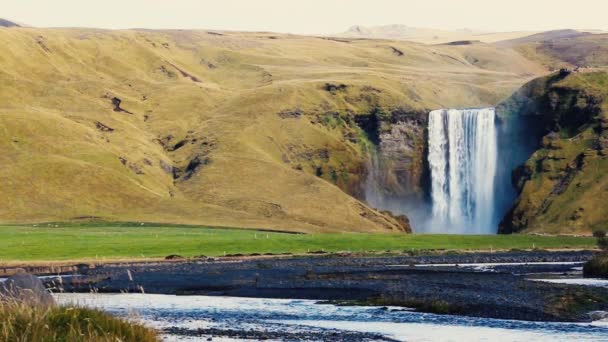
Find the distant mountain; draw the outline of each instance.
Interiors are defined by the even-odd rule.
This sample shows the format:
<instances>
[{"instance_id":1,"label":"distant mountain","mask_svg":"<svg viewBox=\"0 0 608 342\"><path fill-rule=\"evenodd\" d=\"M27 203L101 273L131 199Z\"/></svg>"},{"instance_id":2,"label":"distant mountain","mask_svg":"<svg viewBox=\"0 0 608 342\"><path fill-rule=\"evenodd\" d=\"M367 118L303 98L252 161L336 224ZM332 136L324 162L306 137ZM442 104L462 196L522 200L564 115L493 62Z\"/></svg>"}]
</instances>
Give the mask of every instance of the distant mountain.
<instances>
[{"instance_id":1,"label":"distant mountain","mask_svg":"<svg viewBox=\"0 0 608 342\"><path fill-rule=\"evenodd\" d=\"M20 27L23 25L20 25L14 22L4 19L0 18L0 27Z\"/></svg>"},{"instance_id":2,"label":"distant mountain","mask_svg":"<svg viewBox=\"0 0 608 342\"><path fill-rule=\"evenodd\" d=\"M608 63L608 34L601 31L554 30L532 35L516 39L498 42L496 45L504 48L513 48L528 59L533 60L551 69L560 68L574 68L578 67L589 68L605 68Z\"/></svg>"},{"instance_id":3,"label":"distant mountain","mask_svg":"<svg viewBox=\"0 0 608 342\"><path fill-rule=\"evenodd\" d=\"M527 36L514 39L507 40L500 42L500 44L509 45L524 44L522 43L542 42L563 39L576 38L580 37L594 34L595 33L585 32L569 29L565 29L563 30L555 30L538 33Z\"/></svg>"},{"instance_id":4,"label":"distant mountain","mask_svg":"<svg viewBox=\"0 0 608 342\"><path fill-rule=\"evenodd\" d=\"M479 41L489 43L528 36L537 32L524 31L514 32L488 32L477 30L466 29L452 30L442 30L436 29L411 27L406 25L394 24L395 25L372 26L367 27L358 25L352 27L345 32L333 35L339 37L354 38L377 39L405 40L428 44L441 44L456 41Z\"/></svg>"}]
</instances>

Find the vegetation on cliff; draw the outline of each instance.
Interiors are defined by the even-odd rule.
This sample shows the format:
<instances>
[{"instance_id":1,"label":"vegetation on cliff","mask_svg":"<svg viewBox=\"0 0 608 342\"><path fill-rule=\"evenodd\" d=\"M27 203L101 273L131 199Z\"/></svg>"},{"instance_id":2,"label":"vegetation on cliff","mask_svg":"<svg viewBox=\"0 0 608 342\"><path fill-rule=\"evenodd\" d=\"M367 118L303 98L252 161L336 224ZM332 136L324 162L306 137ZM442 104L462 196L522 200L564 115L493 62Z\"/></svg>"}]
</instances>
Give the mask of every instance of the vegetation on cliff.
<instances>
[{"instance_id":1,"label":"vegetation on cliff","mask_svg":"<svg viewBox=\"0 0 608 342\"><path fill-rule=\"evenodd\" d=\"M537 149L527 161L513 172L513 181L520 195L501 224L500 231L504 233L518 232L571 233L590 234L596 228L605 227L608 222L608 213L602 205L608 198L608 74L604 72L571 72L563 70L555 74L529 83L499 107L503 120L520 120L523 125L528 125L528 132L537 138Z\"/></svg>"}]
</instances>

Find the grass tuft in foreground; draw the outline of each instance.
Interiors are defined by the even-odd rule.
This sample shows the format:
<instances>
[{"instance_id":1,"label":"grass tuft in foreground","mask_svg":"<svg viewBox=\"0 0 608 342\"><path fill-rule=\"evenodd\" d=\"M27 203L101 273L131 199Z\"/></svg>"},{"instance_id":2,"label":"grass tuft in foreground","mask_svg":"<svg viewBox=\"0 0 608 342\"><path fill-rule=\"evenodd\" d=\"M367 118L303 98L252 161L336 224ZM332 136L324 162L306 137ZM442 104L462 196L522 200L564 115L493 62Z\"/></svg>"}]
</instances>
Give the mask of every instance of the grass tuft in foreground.
<instances>
[{"instance_id":1,"label":"grass tuft in foreground","mask_svg":"<svg viewBox=\"0 0 608 342\"><path fill-rule=\"evenodd\" d=\"M76 307L59 306L50 308L34 307L16 303L5 303L0 305L0 341L28 342L33 341L73 341L114 342L118 341L127 342L155 342L159 340L154 330L145 327L110 315L101 311Z\"/></svg>"}]
</instances>

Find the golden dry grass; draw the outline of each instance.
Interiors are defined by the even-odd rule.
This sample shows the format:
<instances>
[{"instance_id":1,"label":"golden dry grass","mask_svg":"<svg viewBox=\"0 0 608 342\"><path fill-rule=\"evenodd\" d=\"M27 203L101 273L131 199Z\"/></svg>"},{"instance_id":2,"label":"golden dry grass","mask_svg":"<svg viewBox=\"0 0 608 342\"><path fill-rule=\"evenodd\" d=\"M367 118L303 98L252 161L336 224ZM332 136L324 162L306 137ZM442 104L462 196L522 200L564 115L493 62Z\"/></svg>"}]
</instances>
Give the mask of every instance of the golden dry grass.
<instances>
[{"instance_id":1,"label":"golden dry grass","mask_svg":"<svg viewBox=\"0 0 608 342\"><path fill-rule=\"evenodd\" d=\"M0 30L0 45L7 47L0 56L0 167L0 222L68 221L91 216L111 220L184 223L319 232L356 231L376 232L397 230L396 221L372 209L343 191L360 183L364 167L363 138L353 142L345 137L346 133L361 134L356 127L318 123L329 113L335 112L344 117L367 113L375 107L423 110L440 108L494 105L526 81L546 71L513 50L484 44L467 46L430 46L399 41L343 40L262 33L210 33L202 31L111 31L88 29L46 29L16 28ZM183 172L197 156L202 163L188 179ZM301 109L301 118L280 118L278 111ZM328 92L322 88L327 83L348 85L346 91ZM111 97L122 98L121 107L133 114L112 111ZM160 166L169 165L183 171L176 180ZM115 130L106 133L96 127L98 122ZM183 139L186 144L174 151L170 150ZM324 172L321 177L314 176L318 167Z\"/></svg>"}]
</instances>

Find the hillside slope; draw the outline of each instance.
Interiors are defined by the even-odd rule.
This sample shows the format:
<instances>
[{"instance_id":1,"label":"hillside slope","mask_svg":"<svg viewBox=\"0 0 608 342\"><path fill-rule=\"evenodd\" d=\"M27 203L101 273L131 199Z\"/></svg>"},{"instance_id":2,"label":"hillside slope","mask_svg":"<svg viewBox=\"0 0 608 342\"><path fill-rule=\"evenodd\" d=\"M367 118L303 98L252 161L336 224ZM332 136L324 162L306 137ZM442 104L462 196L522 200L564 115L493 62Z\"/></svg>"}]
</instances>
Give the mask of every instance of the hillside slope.
<instances>
[{"instance_id":1,"label":"hillside slope","mask_svg":"<svg viewBox=\"0 0 608 342\"><path fill-rule=\"evenodd\" d=\"M437 107L493 105L528 80L546 70L510 49L486 45L464 46L426 46L407 42L317 38L261 33L236 33L193 31L123 31L13 28L0 30L0 44L12 47L0 55L0 186L3 196L0 212L1 222L30 222L89 219L171 222L262 228L312 232L339 231L385 231L409 229L404 220L374 210L358 200L365 177L370 138L356 117L374 112L397 113L423 112Z\"/></svg>"},{"instance_id":2,"label":"hillside slope","mask_svg":"<svg viewBox=\"0 0 608 342\"><path fill-rule=\"evenodd\" d=\"M501 233L521 232L590 234L594 229L605 228L608 223L608 212L605 208L608 194L608 72L573 73L561 72L551 76L535 80L524 87L498 108L505 120L515 119L530 124L528 132L538 137L541 143L529 159L513 172L513 181L519 192L519 196L499 227Z\"/></svg>"},{"instance_id":3,"label":"hillside slope","mask_svg":"<svg viewBox=\"0 0 608 342\"><path fill-rule=\"evenodd\" d=\"M604 33L594 33L580 32L572 30L562 30L560 31L551 31L526 37L519 39L497 43L498 46L508 47L512 47L525 57L542 65L552 70L557 70L561 68L581 68L585 69L594 68L600 68L608 66L608 34Z\"/></svg>"},{"instance_id":4,"label":"hillside slope","mask_svg":"<svg viewBox=\"0 0 608 342\"><path fill-rule=\"evenodd\" d=\"M0 27L17 27L22 26L14 22L4 19L0 18Z\"/></svg>"}]
</instances>

